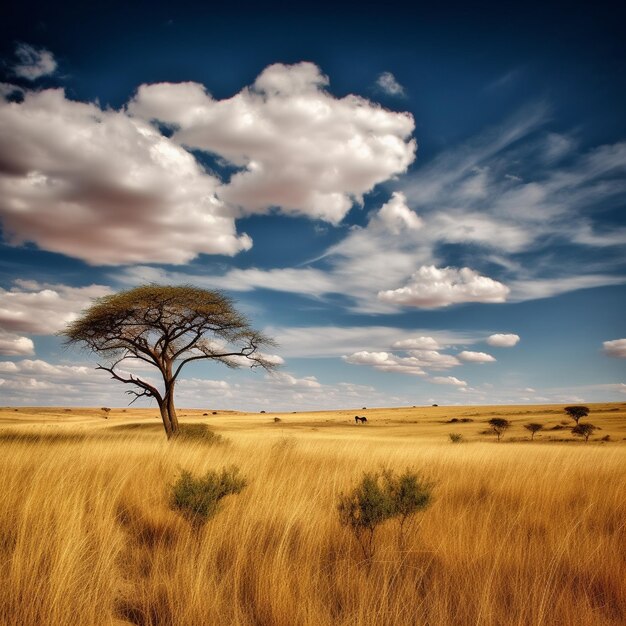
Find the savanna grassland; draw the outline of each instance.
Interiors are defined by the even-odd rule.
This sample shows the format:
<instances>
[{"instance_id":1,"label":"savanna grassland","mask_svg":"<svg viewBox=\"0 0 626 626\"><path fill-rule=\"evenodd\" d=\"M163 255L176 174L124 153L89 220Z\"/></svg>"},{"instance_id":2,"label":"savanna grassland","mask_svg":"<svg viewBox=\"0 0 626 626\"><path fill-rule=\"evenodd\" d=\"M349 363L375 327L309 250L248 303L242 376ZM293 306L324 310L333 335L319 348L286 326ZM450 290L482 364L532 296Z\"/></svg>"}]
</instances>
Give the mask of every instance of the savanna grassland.
<instances>
[{"instance_id":1,"label":"savanna grassland","mask_svg":"<svg viewBox=\"0 0 626 626\"><path fill-rule=\"evenodd\" d=\"M0 460L2 487L0 494L0 624L10 626L172 625L349 626L381 625L478 626L620 626L626 623L626 404L592 404L588 420L600 428L586 444L574 438L564 424L574 425L558 406L479 407L432 407L356 410L318 413L254 414L200 410L180 410L181 422L208 423L225 441L218 443L182 439L167 442L155 410L112 409L107 420L100 409L0 409ZM367 563L351 532L338 523L337 496L355 485L366 470L414 468L434 485L434 503L410 523L403 546L398 543L396 523L390 519L377 531L375 556ZM194 525L169 507L170 487L183 469L197 474L231 465L237 465L250 483L239 495L225 497L220 511L203 526ZM491 416L507 417L513 424L499 444L486 430ZM532 441L523 424L538 421L547 428ZM353 415L367 415L368 424L356 426ZM466 441L451 444L449 433L460 433ZM450 418L474 421L449 423Z\"/></svg>"}]
</instances>

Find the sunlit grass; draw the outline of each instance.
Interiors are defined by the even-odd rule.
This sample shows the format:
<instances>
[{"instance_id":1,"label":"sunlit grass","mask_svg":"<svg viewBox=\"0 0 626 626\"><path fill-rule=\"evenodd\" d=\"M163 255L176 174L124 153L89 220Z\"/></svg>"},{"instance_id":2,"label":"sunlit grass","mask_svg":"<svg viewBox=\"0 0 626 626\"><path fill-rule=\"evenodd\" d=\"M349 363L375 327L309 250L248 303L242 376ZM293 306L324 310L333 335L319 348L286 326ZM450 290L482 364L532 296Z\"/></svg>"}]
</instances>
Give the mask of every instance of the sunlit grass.
<instances>
[{"instance_id":1,"label":"sunlit grass","mask_svg":"<svg viewBox=\"0 0 626 626\"><path fill-rule=\"evenodd\" d=\"M274 424L272 415L225 414L203 418L202 411L189 412L184 419L209 423L231 442L226 446L192 439L167 443L151 412L112 411L107 421L96 411L74 409L70 415L27 412L0 427L1 472L0 623L8 625L98 625L130 623L155 626L236 625L504 625L553 626L620 625L626 623L626 458L624 405L612 405L588 417L603 429L588 444L549 442L548 437L573 438L565 431L540 432L532 444L522 426L527 420L558 424L563 418L557 409L528 417L517 408L368 410L369 426L354 426L352 413L280 414L282 421ZM400 549L394 524L382 527L373 563L367 565L351 533L340 525L336 509L338 494L349 489L368 471L382 467L401 471L410 466L434 484L434 502L406 531L406 544ZM169 508L170 487L184 469L198 475L235 464L250 483L240 494L226 497L218 514L201 527ZM500 445L487 435L479 435L493 411L515 421ZM447 418L472 414L475 422L446 424ZM469 441L452 445L447 433L460 432ZM597 440L607 433L613 440L605 444ZM14 416L5 408L0 419Z\"/></svg>"}]
</instances>

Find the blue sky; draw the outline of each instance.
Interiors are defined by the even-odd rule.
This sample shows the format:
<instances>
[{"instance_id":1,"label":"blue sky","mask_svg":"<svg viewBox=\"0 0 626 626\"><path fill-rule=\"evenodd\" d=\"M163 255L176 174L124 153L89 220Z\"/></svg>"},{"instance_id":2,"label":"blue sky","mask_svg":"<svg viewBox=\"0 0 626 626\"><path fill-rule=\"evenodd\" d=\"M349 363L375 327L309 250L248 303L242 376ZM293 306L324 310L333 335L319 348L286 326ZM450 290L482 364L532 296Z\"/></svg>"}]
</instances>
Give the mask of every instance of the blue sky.
<instances>
[{"instance_id":1,"label":"blue sky","mask_svg":"<svg viewBox=\"0 0 626 626\"><path fill-rule=\"evenodd\" d=\"M587 8L473 6L404 9L394 4L300 8L238 4L218 9L194 3L65 5L15 6L0 26L0 383L3 405L125 405L124 389L94 370L93 356L64 349L56 333L95 297L146 282L191 283L228 292L252 321L277 339L281 368L273 375L206 364L191 366L179 390L181 406L259 410L291 410L369 406L626 401L626 117L625 47L620 29L622 15L600 3Z\"/></svg>"}]
</instances>

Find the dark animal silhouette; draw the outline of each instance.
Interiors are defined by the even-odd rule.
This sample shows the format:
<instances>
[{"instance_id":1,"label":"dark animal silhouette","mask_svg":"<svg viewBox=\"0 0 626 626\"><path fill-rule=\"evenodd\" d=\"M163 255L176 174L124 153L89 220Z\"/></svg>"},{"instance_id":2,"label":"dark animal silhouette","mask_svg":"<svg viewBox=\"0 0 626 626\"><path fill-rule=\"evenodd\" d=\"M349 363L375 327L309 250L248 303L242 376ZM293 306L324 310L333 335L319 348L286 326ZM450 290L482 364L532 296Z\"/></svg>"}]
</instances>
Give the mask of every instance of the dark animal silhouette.
<instances>
[{"instance_id":1,"label":"dark animal silhouette","mask_svg":"<svg viewBox=\"0 0 626 626\"><path fill-rule=\"evenodd\" d=\"M355 423L360 423L358 422L365 423L366 423L368 418L364 417L355 416Z\"/></svg>"}]
</instances>

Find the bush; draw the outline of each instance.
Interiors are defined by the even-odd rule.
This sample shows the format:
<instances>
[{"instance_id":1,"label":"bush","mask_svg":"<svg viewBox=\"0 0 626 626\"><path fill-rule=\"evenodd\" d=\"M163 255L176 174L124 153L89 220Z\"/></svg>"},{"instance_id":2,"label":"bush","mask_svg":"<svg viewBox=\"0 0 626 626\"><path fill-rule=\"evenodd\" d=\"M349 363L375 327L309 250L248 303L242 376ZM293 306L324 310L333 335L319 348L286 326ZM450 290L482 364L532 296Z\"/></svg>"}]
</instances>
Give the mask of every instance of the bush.
<instances>
[{"instance_id":1,"label":"bush","mask_svg":"<svg viewBox=\"0 0 626 626\"><path fill-rule=\"evenodd\" d=\"M179 511L191 522L197 525L205 522L217 512L219 508L220 500L228 495L240 493L247 484L246 479L239 474L239 469L235 466L222 469L221 473L210 471L203 477L195 477L188 471L182 471L180 476L172 488L170 503L172 508Z\"/></svg>"},{"instance_id":2,"label":"bush","mask_svg":"<svg viewBox=\"0 0 626 626\"><path fill-rule=\"evenodd\" d=\"M406 470L403 474L397 475L387 469L383 474L384 486L391 503L392 517L399 518L399 539L401 547L404 542L403 530L407 520L416 513L427 508L432 500L432 485L420 479L417 473Z\"/></svg>"},{"instance_id":3,"label":"bush","mask_svg":"<svg viewBox=\"0 0 626 626\"><path fill-rule=\"evenodd\" d=\"M449 437L452 443L460 443L464 442L464 439L461 433L449 433Z\"/></svg>"},{"instance_id":4,"label":"bush","mask_svg":"<svg viewBox=\"0 0 626 626\"><path fill-rule=\"evenodd\" d=\"M190 441L197 441L210 444L215 444L222 443L225 441L222 436L212 431L207 424L201 423L197 423L193 424L181 424L176 439Z\"/></svg>"},{"instance_id":5,"label":"bush","mask_svg":"<svg viewBox=\"0 0 626 626\"><path fill-rule=\"evenodd\" d=\"M365 473L360 483L350 492L339 496L338 510L341 523L351 529L359 543L366 559L370 559L374 553L374 534L377 527L393 515L393 506L389 494L384 488L379 473Z\"/></svg>"},{"instance_id":6,"label":"bush","mask_svg":"<svg viewBox=\"0 0 626 626\"><path fill-rule=\"evenodd\" d=\"M274 417L273 420L276 423L278 423L282 421L279 417Z\"/></svg>"},{"instance_id":7,"label":"bush","mask_svg":"<svg viewBox=\"0 0 626 626\"><path fill-rule=\"evenodd\" d=\"M339 496L338 510L341 523L352 530L367 560L371 559L375 551L374 538L377 527L389 519L396 517L399 521L399 543L403 545L403 532L405 524L410 517L429 506L432 500L432 485L420 480L418 474L407 469L403 474L397 475L389 469L381 472L365 473L359 484L350 492Z\"/></svg>"}]
</instances>

